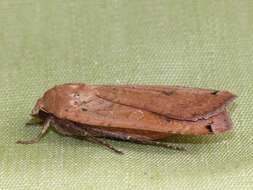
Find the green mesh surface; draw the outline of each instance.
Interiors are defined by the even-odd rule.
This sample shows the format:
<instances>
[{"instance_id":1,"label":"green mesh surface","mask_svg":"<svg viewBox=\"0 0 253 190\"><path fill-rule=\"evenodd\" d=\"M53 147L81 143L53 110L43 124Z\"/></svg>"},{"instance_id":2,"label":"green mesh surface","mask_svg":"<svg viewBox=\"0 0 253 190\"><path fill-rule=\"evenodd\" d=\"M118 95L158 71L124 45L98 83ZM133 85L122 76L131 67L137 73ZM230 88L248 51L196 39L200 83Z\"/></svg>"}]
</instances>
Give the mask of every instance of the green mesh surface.
<instances>
[{"instance_id":1,"label":"green mesh surface","mask_svg":"<svg viewBox=\"0 0 253 190\"><path fill-rule=\"evenodd\" d=\"M231 1L184 0L156 1L149 0L127 1L114 0L100 1L92 1L75 0L71 1L49 0L38 1L32 0L0 0L0 189L118 189L230 189L253 189L253 57L253 0ZM124 156L117 155L97 145L61 136L51 132L38 144L25 146L15 144L15 140L32 138L39 133L39 129L23 127L29 119L29 113L35 102L48 87L66 82L81 82L99 84L124 84L128 83L181 85L188 86L230 90L239 96L235 103L229 108L235 128L233 133L209 137L174 137L168 140L185 146L189 152L178 152L155 147L138 145L125 142L107 141L126 152Z\"/></svg>"}]
</instances>

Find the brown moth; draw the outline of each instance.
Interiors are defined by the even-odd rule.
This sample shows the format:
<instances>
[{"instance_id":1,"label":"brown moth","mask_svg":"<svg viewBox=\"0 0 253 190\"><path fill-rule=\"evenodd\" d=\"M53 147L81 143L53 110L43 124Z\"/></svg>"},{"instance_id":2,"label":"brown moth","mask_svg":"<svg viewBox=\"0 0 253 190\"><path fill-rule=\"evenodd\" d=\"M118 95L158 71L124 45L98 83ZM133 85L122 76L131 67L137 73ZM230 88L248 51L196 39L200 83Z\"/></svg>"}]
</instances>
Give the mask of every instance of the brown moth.
<instances>
[{"instance_id":1,"label":"brown moth","mask_svg":"<svg viewBox=\"0 0 253 190\"><path fill-rule=\"evenodd\" d=\"M42 131L35 139L28 141L19 141L16 143L29 144L38 142L51 126L57 132L63 135L91 141L105 146L113 150L118 153L123 153L102 140L100 137L130 141L143 144L147 144L182 150L183 148L159 141L168 137L172 134L189 135L204 135L222 133L232 129L232 124L225 107L235 99L235 95L227 91L220 91L204 89L173 86L128 85L90 85L77 83L59 85L45 92L42 98L39 99L32 111L32 116L40 119L43 124Z\"/></svg>"}]
</instances>

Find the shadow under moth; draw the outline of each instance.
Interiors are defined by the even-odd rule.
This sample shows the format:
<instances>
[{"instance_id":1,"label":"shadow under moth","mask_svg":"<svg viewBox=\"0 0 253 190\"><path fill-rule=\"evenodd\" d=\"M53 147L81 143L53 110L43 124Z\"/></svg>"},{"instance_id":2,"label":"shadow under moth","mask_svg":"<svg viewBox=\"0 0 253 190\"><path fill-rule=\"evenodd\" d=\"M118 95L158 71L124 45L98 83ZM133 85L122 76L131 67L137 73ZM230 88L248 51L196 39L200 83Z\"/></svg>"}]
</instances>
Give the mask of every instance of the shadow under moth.
<instances>
[{"instance_id":1,"label":"shadow under moth","mask_svg":"<svg viewBox=\"0 0 253 190\"><path fill-rule=\"evenodd\" d=\"M166 138L173 134L186 135L204 135L222 133L232 129L232 124L229 115L226 110L227 105L235 99L235 95L227 91L220 91L205 89L174 86L150 85L90 85L79 83L74 84L65 84L56 86L46 91L42 97L37 102L32 111L32 116L39 119L42 127L42 131L36 138L26 141L17 141L17 143L26 144L30 144L38 142L50 128L65 136L73 137L90 141L104 146L118 153L123 153L106 142L101 138L108 138L144 144L160 146L173 149L183 150L183 147L178 147L172 144L160 141Z\"/></svg>"}]
</instances>

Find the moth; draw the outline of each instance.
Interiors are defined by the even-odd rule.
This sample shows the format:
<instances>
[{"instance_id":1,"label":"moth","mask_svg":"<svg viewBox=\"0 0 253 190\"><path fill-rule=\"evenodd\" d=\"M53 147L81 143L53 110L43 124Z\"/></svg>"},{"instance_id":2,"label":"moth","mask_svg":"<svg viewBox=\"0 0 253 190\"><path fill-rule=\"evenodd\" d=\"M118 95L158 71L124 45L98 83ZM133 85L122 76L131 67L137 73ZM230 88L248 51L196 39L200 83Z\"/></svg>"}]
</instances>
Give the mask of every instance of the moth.
<instances>
[{"instance_id":1,"label":"moth","mask_svg":"<svg viewBox=\"0 0 253 190\"><path fill-rule=\"evenodd\" d=\"M160 146L180 150L184 148L160 141L173 134L186 135L205 135L222 133L228 131L233 127L226 107L237 97L228 91L223 91L175 86L149 85L90 85L79 83L68 84L58 85L46 91L42 97L37 102L31 113L32 117L39 118L42 128L41 132L35 139L24 141L17 141L17 143L26 144L32 144L38 142L50 128L65 136L73 137L90 141L104 146L118 153L124 153L106 142L101 138L108 138L144 144Z\"/></svg>"}]
</instances>

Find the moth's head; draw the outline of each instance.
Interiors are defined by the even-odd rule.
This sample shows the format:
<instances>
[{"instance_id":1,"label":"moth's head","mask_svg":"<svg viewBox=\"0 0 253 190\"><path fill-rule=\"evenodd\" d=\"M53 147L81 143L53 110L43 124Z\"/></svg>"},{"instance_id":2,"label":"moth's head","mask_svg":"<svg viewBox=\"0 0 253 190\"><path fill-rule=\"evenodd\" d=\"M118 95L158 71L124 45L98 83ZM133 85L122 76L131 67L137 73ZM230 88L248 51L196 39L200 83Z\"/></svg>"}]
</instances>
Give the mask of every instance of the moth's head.
<instances>
[{"instance_id":1,"label":"moth's head","mask_svg":"<svg viewBox=\"0 0 253 190\"><path fill-rule=\"evenodd\" d=\"M39 99L37 101L33 109L32 110L31 115L33 116L37 116L41 110L42 111L46 112L47 108L54 107L55 105L55 101L56 97L55 88L52 88L45 92L43 96Z\"/></svg>"},{"instance_id":2,"label":"moth's head","mask_svg":"<svg viewBox=\"0 0 253 190\"><path fill-rule=\"evenodd\" d=\"M69 84L59 85L52 88L46 91L42 97L37 102L32 111L31 115L34 116L38 115L40 111L41 111L54 114L59 115L68 107L73 104L77 98L81 98L79 99L85 98L90 95L89 94L90 90L86 85L76 83L78 84Z\"/></svg>"},{"instance_id":3,"label":"moth's head","mask_svg":"<svg viewBox=\"0 0 253 190\"><path fill-rule=\"evenodd\" d=\"M41 99L39 99L36 104L33 108L31 112L31 115L34 116L38 115L41 107Z\"/></svg>"}]
</instances>

